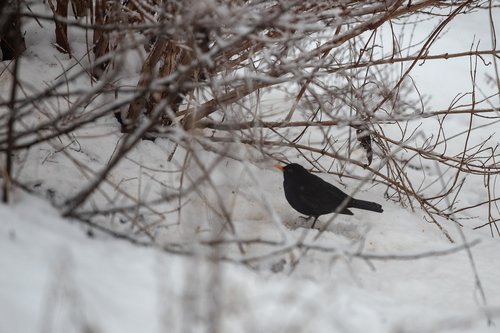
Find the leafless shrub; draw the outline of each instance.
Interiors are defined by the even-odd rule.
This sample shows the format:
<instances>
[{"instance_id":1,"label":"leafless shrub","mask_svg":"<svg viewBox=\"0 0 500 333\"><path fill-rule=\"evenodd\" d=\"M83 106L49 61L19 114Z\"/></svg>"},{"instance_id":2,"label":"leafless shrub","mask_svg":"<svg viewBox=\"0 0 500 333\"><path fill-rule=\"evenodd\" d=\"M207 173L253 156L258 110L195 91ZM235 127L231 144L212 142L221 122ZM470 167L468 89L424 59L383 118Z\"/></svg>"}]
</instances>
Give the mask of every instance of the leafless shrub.
<instances>
[{"instance_id":1,"label":"leafless shrub","mask_svg":"<svg viewBox=\"0 0 500 333\"><path fill-rule=\"evenodd\" d=\"M493 3L486 1L317 1L309 4L299 1L176 1L172 0L122 1L74 1L58 0L55 5L48 1L50 11L33 11L29 4L23 3L22 16L25 22L32 20L55 25L56 44L74 59L75 64L45 88L26 93L19 79L12 80L11 94L1 99L0 151L6 154L6 167L2 167L4 184L13 183L28 189L35 180L16 177L11 168L16 163L8 157L40 146L49 147L69 160L85 181L58 202L65 215L75 217L91 225L139 242L155 240L155 228L173 223L169 214L182 214L186 197L193 193L213 192L216 199L209 206L242 246L226 197L218 192L212 173L226 157L262 165L262 161L285 161L298 155L311 170L337 174L344 178L355 178L385 187L385 197L413 209L421 208L430 222L435 224L449 240L454 241L446 226L448 219L460 225L468 223L467 218L479 216L487 222L475 228L489 227L492 235L500 235L497 180L499 170L497 145L488 137L472 144L471 135L498 122L498 46L483 50L476 47L456 53L433 54L430 49L455 17L479 10L493 11ZM429 110L413 83L411 73L417 65L426 61L445 61L452 58L470 58L471 91L458 98L445 110ZM162 171L142 165L137 181L147 176L163 194L145 197L140 190L136 194L111 175L121 162L131 161L130 154L143 139L166 139L172 147L165 159L176 175L168 185L160 175ZM79 157L81 134L114 116L121 124L115 151L98 169L90 167ZM491 76L497 92L484 98L477 98L476 68L480 62L494 66ZM399 43L423 18L440 17L436 26L426 38L403 47ZM461 194L469 187L469 178L484 177L484 193L477 202L461 203ZM448 120L466 115L470 118L467 132L450 134ZM116 219L131 221L138 237L105 223ZM86 54L77 54L71 45L75 34L84 35L88 43ZM278 107L263 108L264 95L273 93L286 101ZM425 137L414 123L438 124L432 136ZM382 27L392 29L390 45L382 45ZM218 153L219 159L205 160L201 152ZM143 66L134 73L131 69L133 56ZM251 158L243 158L234 152L239 149L249 150ZM157 207L169 202L169 213L162 213ZM394 23L404 24L397 36ZM490 119L477 127L475 120ZM449 148L456 145L461 142L460 151ZM168 249L178 251L178 243ZM4 199L10 190L5 186Z\"/></svg>"}]
</instances>

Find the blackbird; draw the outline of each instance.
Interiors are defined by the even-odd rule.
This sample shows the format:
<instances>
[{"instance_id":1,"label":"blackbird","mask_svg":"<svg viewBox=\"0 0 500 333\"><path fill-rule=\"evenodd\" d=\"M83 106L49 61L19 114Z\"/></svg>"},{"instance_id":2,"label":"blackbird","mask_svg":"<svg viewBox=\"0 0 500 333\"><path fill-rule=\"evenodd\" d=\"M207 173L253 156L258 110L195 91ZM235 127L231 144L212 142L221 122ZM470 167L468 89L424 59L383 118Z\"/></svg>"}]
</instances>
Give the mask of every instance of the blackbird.
<instances>
[{"instance_id":1,"label":"blackbird","mask_svg":"<svg viewBox=\"0 0 500 333\"><path fill-rule=\"evenodd\" d=\"M314 221L311 228L313 228L319 216L322 215L335 212L339 214L354 215L349 208L354 208L367 210L382 213L383 211L382 206L378 203L356 199L351 197L335 186L325 181L319 177L308 172L305 168L298 164L294 163L283 166L276 166L279 170L283 171L284 177L284 188L285 196L289 204L297 211L309 217L314 217Z\"/></svg>"}]
</instances>

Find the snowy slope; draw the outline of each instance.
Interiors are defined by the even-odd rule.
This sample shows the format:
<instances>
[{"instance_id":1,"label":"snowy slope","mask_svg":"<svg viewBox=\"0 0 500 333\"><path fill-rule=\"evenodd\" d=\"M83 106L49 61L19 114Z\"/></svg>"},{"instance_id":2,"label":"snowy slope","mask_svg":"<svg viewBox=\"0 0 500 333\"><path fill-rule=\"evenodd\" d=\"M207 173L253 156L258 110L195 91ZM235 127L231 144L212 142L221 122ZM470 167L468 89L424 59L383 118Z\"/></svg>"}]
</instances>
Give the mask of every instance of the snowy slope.
<instances>
[{"instance_id":1,"label":"snowy slope","mask_svg":"<svg viewBox=\"0 0 500 333\"><path fill-rule=\"evenodd\" d=\"M218 265L201 258L195 259L165 253L157 249L143 248L100 235L90 239L80 225L60 219L57 212L43 202L30 196L21 196L14 207L0 206L0 266L2 270L0 277L0 332L79 332L85 328L97 332L178 332L187 327L204 327L211 322L218 327L218 332L275 332L290 331L313 332L495 332L496 328L488 328L484 311L490 311L497 318L500 314L500 291L498 287L500 268L494 261L500 247L499 243L486 237L473 250L478 271L490 305L486 310L478 304L477 290L466 254L462 251L447 256L397 261L371 261L372 266L360 259L314 253L308 257L295 274L273 273L265 269L259 273L238 264L224 263ZM372 228L367 239L366 252L411 254L449 248L433 228L416 223L416 216L394 207L387 210L393 218L368 222ZM336 239L344 236L332 232L326 236L331 247ZM299 237L300 231L292 232L292 237ZM399 218L407 223L394 224Z\"/></svg>"}]
</instances>

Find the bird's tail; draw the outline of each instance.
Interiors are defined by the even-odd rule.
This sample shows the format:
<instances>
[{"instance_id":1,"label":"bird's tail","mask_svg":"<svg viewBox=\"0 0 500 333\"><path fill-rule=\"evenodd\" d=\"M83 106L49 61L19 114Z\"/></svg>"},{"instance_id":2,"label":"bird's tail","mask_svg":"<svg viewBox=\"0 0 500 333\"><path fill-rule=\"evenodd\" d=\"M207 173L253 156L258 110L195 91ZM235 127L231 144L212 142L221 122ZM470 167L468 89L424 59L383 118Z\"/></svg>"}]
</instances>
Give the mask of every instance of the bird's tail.
<instances>
[{"instance_id":1,"label":"bird's tail","mask_svg":"<svg viewBox=\"0 0 500 333\"><path fill-rule=\"evenodd\" d=\"M357 199L353 199L348 203L348 208L354 208L372 211L380 213L384 212L383 211L382 207L380 204L373 202L362 200Z\"/></svg>"}]
</instances>

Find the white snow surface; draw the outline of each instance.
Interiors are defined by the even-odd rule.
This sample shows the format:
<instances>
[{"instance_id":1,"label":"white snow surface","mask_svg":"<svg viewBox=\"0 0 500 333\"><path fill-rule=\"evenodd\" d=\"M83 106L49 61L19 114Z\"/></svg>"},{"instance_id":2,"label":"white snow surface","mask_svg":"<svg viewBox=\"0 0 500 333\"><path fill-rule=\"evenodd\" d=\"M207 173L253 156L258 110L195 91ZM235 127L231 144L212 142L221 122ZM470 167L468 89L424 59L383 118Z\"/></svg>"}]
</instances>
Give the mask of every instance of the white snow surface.
<instances>
[{"instance_id":1,"label":"white snow surface","mask_svg":"<svg viewBox=\"0 0 500 333\"><path fill-rule=\"evenodd\" d=\"M481 220L462 228L467 242L481 241L470 249L487 303L483 302L467 251L463 250L447 255L429 255L433 251L440 252L463 245L460 234L452 222L442 223L458 243L450 244L436 226L425 221L421 211L403 207L383 198L383 188L377 187L357 193L356 197L381 203L385 209L382 215L358 210L354 216L340 216L334 219L323 234L317 239L319 231L300 227L303 222L284 200L281 174L266 163L260 165L237 163L228 157L220 161L211 179L223 193L239 238L278 242L273 245L245 245L245 255L234 245L224 246L223 252L230 260L215 262L209 259L212 249L200 245L193 256L180 255L161 248L136 245L99 232L73 220L61 218L59 212L45 201L16 189L11 205L0 204L0 333L65 332L206 332L210 326L214 332L490 332L497 332L500 324L500 242L485 228L473 231L472 227L486 222ZM58 153L59 146L42 144L18 157L23 166L15 175L43 193L51 193L56 204L72 196L86 179L65 155ZM143 141L109 176L124 191L142 191L142 199L158 197L163 189L156 181L169 182L170 173L162 175L147 169L142 186L138 185L139 163L152 169L176 170L183 158L180 151L172 164L166 164L165 158L172 148L167 140ZM47 23L42 30L32 21L26 28L27 50L21 62L21 78L30 94L41 89L74 63L53 48L53 26ZM159 245L175 242L185 244L196 240L213 238L214 234L204 231L219 224L220 217L206 206L217 201L207 186L201 195L188 197L182 218L171 214L166 222L174 225L156 234ZM77 130L78 147L68 152L89 169L100 170L108 161L120 137L115 118L109 117L88 128ZM237 262L243 258L266 255L299 242L332 250L290 251L245 265ZM481 201L482 178L477 178L476 186L464 200L470 203ZM396 258L364 260L355 254L401 256ZM8 94L9 86L6 71L0 82L0 95ZM431 86L446 86L429 78L421 68L417 74ZM218 159L214 153L198 151L207 164ZM79 36L72 46L83 54L85 37ZM141 69L139 62L126 69L132 78ZM440 94L434 100L440 107L450 100ZM167 211L176 205L165 203L160 210ZM194 167L189 173L193 180L199 174ZM349 189L356 187L357 181L346 181ZM423 258L410 260L407 256L423 254ZM248 151L234 151L237 156L245 157ZM291 263L298 258L300 263L292 270ZM322 176L335 184L335 176ZM320 225L329 222L327 216L320 219ZM82 79L74 85L89 86ZM101 202L97 192L92 200ZM455 123L462 128L468 124Z\"/></svg>"},{"instance_id":2,"label":"white snow surface","mask_svg":"<svg viewBox=\"0 0 500 333\"><path fill-rule=\"evenodd\" d=\"M482 306L468 259L464 251L449 255L412 260L371 261L371 266L363 260L317 253L308 255L293 274L273 273L268 269L254 270L239 264L229 263L214 264L203 258L191 258L167 253L151 248L145 248L104 236L88 237L81 225L59 218L59 213L42 200L22 194L12 206L0 205L0 313L0 332L81 332L85 328L100 332L178 332L197 323L201 326L210 318L215 321L219 332L281 332L286 331L311 332L496 332L496 327L487 325L486 313L498 318L500 312L499 267L497 260L500 242L476 232L470 234L470 238L481 238L481 243L472 249L478 273L488 300L488 307ZM384 253L413 254L451 247L433 227L422 222L418 216L396 206L389 205L382 218L365 221L371 228L367 235L366 253ZM360 222L350 220L338 224L336 231L328 232L321 243L334 246L350 236ZM271 233L261 221L249 221L265 235ZM290 237L300 238L304 231L289 230ZM221 282L213 290L214 278Z\"/></svg>"}]
</instances>

